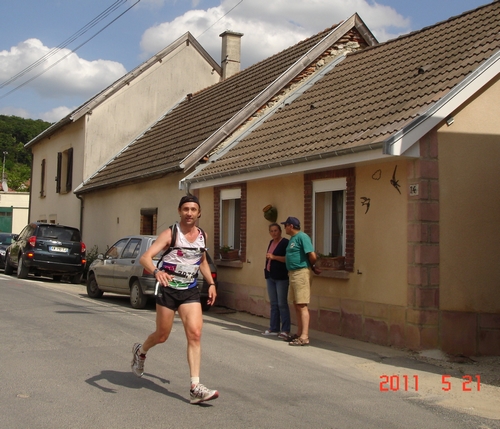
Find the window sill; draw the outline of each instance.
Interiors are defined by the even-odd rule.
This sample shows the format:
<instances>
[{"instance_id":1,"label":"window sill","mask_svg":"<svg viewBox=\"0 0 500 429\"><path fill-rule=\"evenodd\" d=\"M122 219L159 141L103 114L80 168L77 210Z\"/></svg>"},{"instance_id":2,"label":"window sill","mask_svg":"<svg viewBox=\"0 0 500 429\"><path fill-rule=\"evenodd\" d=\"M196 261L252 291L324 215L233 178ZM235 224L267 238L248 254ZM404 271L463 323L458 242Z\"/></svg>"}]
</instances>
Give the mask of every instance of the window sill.
<instances>
[{"instance_id":1,"label":"window sill","mask_svg":"<svg viewBox=\"0 0 500 429\"><path fill-rule=\"evenodd\" d=\"M341 270L328 270L324 269L319 275L315 273L315 276L329 278L345 279L349 279L351 273L349 271Z\"/></svg>"},{"instance_id":2,"label":"window sill","mask_svg":"<svg viewBox=\"0 0 500 429\"><path fill-rule=\"evenodd\" d=\"M216 266L228 267L237 268L242 268L243 266L243 262L239 260L229 260L215 259L214 262Z\"/></svg>"}]
</instances>

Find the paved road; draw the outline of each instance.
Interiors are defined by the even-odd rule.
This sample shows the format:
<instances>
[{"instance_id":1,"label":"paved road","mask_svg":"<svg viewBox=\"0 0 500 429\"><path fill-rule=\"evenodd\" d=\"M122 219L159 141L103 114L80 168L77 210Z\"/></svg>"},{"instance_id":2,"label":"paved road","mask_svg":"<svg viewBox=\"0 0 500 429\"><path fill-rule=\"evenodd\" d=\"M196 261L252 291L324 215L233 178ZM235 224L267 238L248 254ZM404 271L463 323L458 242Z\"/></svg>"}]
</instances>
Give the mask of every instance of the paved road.
<instances>
[{"instance_id":1,"label":"paved road","mask_svg":"<svg viewBox=\"0 0 500 429\"><path fill-rule=\"evenodd\" d=\"M136 378L130 371L131 347L134 342L143 340L154 328L155 318L153 305L142 311L130 308L127 297L106 295L100 300L89 300L82 286L33 279L21 280L0 274L0 332L1 350L0 428L106 428L306 428L450 428L500 428L500 420L491 420L440 406L441 376L435 367L409 359L405 353L383 348L352 345L357 343L331 336L317 337L311 347L290 347L279 339L260 336L264 319L214 310L205 316L201 381L209 387L219 389L221 398L203 405L190 405L188 399L189 375L185 355L185 339L181 322L176 319L171 337L165 345L159 346L149 352L143 379ZM469 397L489 398L487 388L471 393ZM460 396L460 389L452 384L450 393ZM416 374L420 384L418 392L412 384ZM383 373L393 377L384 384ZM407 375L408 388L403 387Z\"/></svg>"}]
</instances>

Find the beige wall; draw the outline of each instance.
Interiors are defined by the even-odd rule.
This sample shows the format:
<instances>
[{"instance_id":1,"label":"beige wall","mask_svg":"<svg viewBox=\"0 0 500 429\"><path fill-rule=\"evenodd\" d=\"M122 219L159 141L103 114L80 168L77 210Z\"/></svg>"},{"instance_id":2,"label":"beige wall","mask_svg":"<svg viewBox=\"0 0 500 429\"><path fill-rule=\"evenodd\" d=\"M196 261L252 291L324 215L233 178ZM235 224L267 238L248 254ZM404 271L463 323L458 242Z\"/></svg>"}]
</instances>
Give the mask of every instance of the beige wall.
<instances>
[{"instance_id":1,"label":"beige wall","mask_svg":"<svg viewBox=\"0 0 500 429\"><path fill-rule=\"evenodd\" d=\"M354 273L349 274L349 279L339 279L314 276L310 308L337 308L340 299L345 298L362 301L406 306L407 298L407 174L406 161L402 159L397 163L390 162L356 168L355 235L355 262ZM219 267L219 281L248 287L253 299L268 299L263 272L266 251L270 238L268 231L269 222L264 218L262 210L268 203L278 208L278 222L282 222L289 216L294 216L304 222L304 187L302 174L247 183L247 261L242 268ZM396 165L401 194L389 183ZM365 206L361 206L360 196L371 197L371 207L365 215ZM207 202L213 200L213 189L200 190L202 195L206 195ZM376 181L373 177L380 169L380 179Z\"/></svg>"},{"instance_id":2,"label":"beige wall","mask_svg":"<svg viewBox=\"0 0 500 429\"><path fill-rule=\"evenodd\" d=\"M441 128L438 135L440 190L440 300L442 310L452 310L496 313L500 313L500 266L499 262L500 248L500 229L499 225L500 201L500 171L499 167L500 153L500 134L498 124L500 113L500 84L498 80L488 91L479 96L460 112L454 115L454 123L449 127L445 125Z\"/></svg>"},{"instance_id":3,"label":"beige wall","mask_svg":"<svg viewBox=\"0 0 500 429\"><path fill-rule=\"evenodd\" d=\"M58 223L80 227L80 202L73 193L59 194L55 193L55 181L57 165L57 153L73 147L73 190L79 185L152 124L164 113L188 93L194 93L219 81L220 77L217 73L212 73L212 67L192 45L183 44L128 85L101 104L92 112L76 121L61 128L52 135L33 146L32 196L30 217L31 221L42 219L53 220ZM46 197L40 199L41 160L46 158L46 178L45 183Z\"/></svg>"},{"instance_id":4,"label":"beige wall","mask_svg":"<svg viewBox=\"0 0 500 429\"><path fill-rule=\"evenodd\" d=\"M102 253L106 250L106 246L110 246L119 239L127 235L140 234L140 209L153 208L158 208L157 223L157 233L161 232L177 221L179 217L177 212L178 202L185 193L178 190L178 182L183 176L178 174L152 181L83 195L84 201L84 209L83 240L89 249L96 245Z\"/></svg>"},{"instance_id":5,"label":"beige wall","mask_svg":"<svg viewBox=\"0 0 500 429\"><path fill-rule=\"evenodd\" d=\"M0 207L12 207L12 233L19 233L28 223L29 194L28 192L0 192Z\"/></svg>"},{"instance_id":6,"label":"beige wall","mask_svg":"<svg viewBox=\"0 0 500 429\"><path fill-rule=\"evenodd\" d=\"M73 193L56 193L56 185L55 178L57 174L57 153L73 148L73 189L82 181L82 170L84 153L83 149L84 137L84 117L75 123L71 123L54 133L49 139L45 138L32 148L33 156L30 221L45 220L80 228L80 203ZM41 164L43 159L46 159L45 172L45 197L40 197L41 181ZM62 190L65 184L62 183Z\"/></svg>"},{"instance_id":7,"label":"beige wall","mask_svg":"<svg viewBox=\"0 0 500 429\"><path fill-rule=\"evenodd\" d=\"M141 74L139 78L134 80L127 86L112 96L98 107L87 118L87 141L85 155L84 178L89 177L102 165L108 161L127 144L141 134L156 121L169 109L189 93L193 93L216 83L221 79L217 73L212 73L212 67L198 52L191 44L187 46L183 44L162 60Z\"/></svg>"}]
</instances>

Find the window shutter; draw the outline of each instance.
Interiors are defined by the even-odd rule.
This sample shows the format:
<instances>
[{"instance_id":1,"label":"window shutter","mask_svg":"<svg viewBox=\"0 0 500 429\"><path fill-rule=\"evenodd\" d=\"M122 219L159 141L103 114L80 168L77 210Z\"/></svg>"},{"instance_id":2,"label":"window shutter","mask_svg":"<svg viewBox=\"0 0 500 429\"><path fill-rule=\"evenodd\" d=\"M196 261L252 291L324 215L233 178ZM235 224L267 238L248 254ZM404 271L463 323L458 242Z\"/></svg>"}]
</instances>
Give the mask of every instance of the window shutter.
<instances>
[{"instance_id":1,"label":"window shutter","mask_svg":"<svg viewBox=\"0 0 500 429\"><path fill-rule=\"evenodd\" d=\"M47 160L43 159L41 165L41 172L40 191L40 196L43 197L45 196L45 192L44 188L45 184L45 167L46 161Z\"/></svg>"},{"instance_id":2,"label":"window shutter","mask_svg":"<svg viewBox=\"0 0 500 429\"><path fill-rule=\"evenodd\" d=\"M66 186L66 192L70 192L72 188L72 180L73 160L73 148L69 148L67 152L67 165Z\"/></svg>"},{"instance_id":3,"label":"window shutter","mask_svg":"<svg viewBox=\"0 0 500 429\"><path fill-rule=\"evenodd\" d=\"M62 158L62 154L63 153L59 152L57 154L57 166L56 185L56 193L60 193L61 189L61 176Z\"/></svg>"}]
</instances>

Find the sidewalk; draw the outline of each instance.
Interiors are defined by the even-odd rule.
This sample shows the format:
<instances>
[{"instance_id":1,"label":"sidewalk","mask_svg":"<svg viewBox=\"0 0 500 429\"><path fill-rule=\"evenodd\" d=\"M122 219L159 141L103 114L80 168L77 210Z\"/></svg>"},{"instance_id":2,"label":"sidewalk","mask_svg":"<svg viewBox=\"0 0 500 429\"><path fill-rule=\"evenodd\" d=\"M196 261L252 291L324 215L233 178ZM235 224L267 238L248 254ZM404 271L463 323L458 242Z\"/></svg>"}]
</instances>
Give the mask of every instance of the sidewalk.
<instances>
[{"instance_id":1,"label":"sidewalk","mask_svg":"<svg viewBox=\"0 0 500 429\"><path fill-rule=\"evenodd\" d=\"M447 356L439 350L431 350L418 353L369 343L342 337L310 329L311 347L318 347L361 358L363 363L356 363L356 369L362 370L379 383L380 393L388 395L396 391L410 394L412 400L419 400L431 404L454 409L466 413L490 419L500 420L500 356L488 357L457 357ZM222 317L234 323L255 327L257 332L266 330L270 321L266 318L226 309L222 307L214 307L206 316Z\"/></svg>"}]
</instances>

